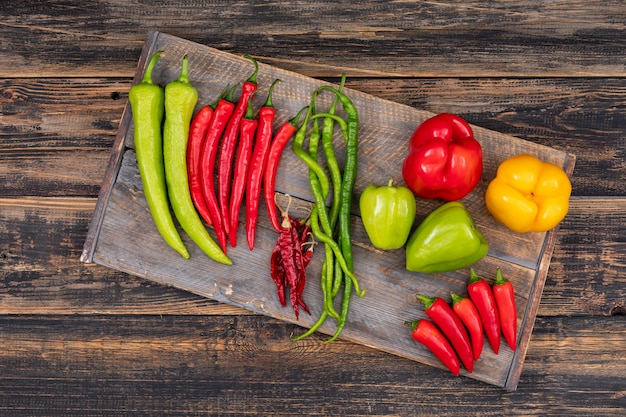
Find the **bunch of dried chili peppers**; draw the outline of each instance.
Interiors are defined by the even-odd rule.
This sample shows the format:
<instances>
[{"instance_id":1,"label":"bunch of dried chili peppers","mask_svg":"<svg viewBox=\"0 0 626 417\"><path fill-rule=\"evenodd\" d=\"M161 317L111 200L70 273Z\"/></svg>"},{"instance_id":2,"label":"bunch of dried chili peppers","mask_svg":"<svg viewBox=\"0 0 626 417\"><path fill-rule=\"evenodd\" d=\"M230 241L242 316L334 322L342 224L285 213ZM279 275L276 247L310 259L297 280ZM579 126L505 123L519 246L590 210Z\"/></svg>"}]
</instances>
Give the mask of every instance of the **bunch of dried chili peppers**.
<instances>
[{"instance_id":1,"label":"bunch of dried chili peppers","mask_svg":"<svg viewBox=\"0 0 626 417\"><path fill-rule=\"evenodd\" d=\"M485 335L495 355L499 352L501 334L511 350L515 350L517 342L517 310L512 282L504 278L498 267L495 282L491 285L470 268L470 278L467 289L468 296L462 296L452 293L452 306L441 298L418 295L417 298L424 303L426 314L432 321L424 319L411 323L413 338L428 348L455 376L459 375L461 363L471 374L474 363L481 356Z\"/></svg>"}]
</instances>

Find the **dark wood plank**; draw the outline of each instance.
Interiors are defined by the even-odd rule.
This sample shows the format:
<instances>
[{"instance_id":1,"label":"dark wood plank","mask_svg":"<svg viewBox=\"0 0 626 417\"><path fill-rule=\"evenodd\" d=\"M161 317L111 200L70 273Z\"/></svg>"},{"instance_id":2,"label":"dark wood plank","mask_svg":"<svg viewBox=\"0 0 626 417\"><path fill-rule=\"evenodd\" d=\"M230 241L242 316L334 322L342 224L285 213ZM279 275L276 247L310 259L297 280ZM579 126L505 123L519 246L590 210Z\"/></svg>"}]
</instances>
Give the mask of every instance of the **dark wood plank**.
<instances>
[{"instance_id":1,"label":"dark wood plank","mask_svg":"<svg viewBox=\"0 0 626 417\"><path fill-rule=\"evenodd\" d=\"M130 76L147 32L156 29L230 52L254 54L277 66L315 77L338 76L343 70L355 75L408 77L417 76L561 76L566 75L623 76L626 53L624 20L626 13L622 2L589 1L551 2L522 1L514 4L471 1L445 3L404 1L384 2L371 1L355 2L322 1L290 4L247 1L238 2L172 1L128 2L124 0L67 2L26 0L2 3L3 23L0 27L1 47L0 73L10 77L62 75L68 77Z\"/></svg>"},{"instance_id":2,"label":"dark wood plank","mask_svg":"<svg viewBox=\"0 0 626 417\"><path fill-rule=\"evenodd\" d=\"M626 408L626 358L623 346L624 317L613 319L575 317L540 320L531 343L526 366L517 391L509 392L466 378L453 378L449 373L354 344L343 342L322 346L318 337L294 343L287 338L298 330L296 326L259 316L230 317L226 316L50 316L1 316L0 323L4 336L0 353L0 413L8 417L27 414L99 416L146 415L358 415L421 415L427 407L428 414L442 416L475 415L500 415L505 409L507 415L544 416L586 416L591 415L622 416Z\"/></svg>"}]
</instances>

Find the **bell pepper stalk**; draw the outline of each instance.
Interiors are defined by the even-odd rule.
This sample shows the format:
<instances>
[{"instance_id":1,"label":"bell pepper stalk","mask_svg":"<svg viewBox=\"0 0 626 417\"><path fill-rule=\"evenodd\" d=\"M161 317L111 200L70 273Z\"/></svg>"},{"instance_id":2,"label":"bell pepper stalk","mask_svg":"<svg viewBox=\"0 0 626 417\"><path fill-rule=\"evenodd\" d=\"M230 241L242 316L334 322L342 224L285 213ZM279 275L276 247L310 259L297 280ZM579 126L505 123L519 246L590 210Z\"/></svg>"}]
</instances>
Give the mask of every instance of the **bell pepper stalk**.
<instances>
[{"instance_id":1,"label":"bell pepper stalk","mask_svg":"<svg viewBox=\"0 0 626 417\"><path fill-rule=\"evenodd\" d=\"M430 273L447 272L464 268L472 265L480 260L487 254L489 247L487 242L480 230L476 228L473 218L463 203L455 201L445 203L433 211L423 220L412 234L406 245L406 269L413 272Z\"/></svg>"},{"instance_id":2,"label":"bell pepper stalk","mask_svg":"<svg viewBox=\"0 0 626 417\"><path fill-rule=\"evenodd\" d=\"M483 163L482 148L479 142L475 140L472 129L468 123L459 116L448 113L441 113L425 121L418 126L412 135L409 142L409 152L403 164L402 175L409 188L418 196L428 199L440 198L449 201L455 201L464 197L474 189L482 177Z\"/></svg>"},{"instance_id":3,"label":"bell pepper stalk","mask_svg":"<svg viewBox=\"0 0 626 417\"><path fill-rule=\"evenodd\" d=\"M499 165L496 176L489 184L485 193L485 201L487 209L495 219L513 231L521 233L532 232L545 232L557 226L564 218L568 212L570 195L572 190L571 182L563 169L549 162L544 162L532 155L526 154L520 154L507 159Z\"/></svg>"},{"instance_id":4,"label":"bell pepper stalk","mask_svg":"<svg viewBox=\"0 0 626 417\"><path fill-rule=\"evenodd\" d=\"M393 180L391 178L386 186L379 186L372 184L366 187L360 197L360 205L361 217L368 236L372 244L377 248L384 250L391 250L400 248L406 243L415 219L416 211L416 204L415 197L411 190L406 187L393 185Z\"/></svg>"}]
</instances>

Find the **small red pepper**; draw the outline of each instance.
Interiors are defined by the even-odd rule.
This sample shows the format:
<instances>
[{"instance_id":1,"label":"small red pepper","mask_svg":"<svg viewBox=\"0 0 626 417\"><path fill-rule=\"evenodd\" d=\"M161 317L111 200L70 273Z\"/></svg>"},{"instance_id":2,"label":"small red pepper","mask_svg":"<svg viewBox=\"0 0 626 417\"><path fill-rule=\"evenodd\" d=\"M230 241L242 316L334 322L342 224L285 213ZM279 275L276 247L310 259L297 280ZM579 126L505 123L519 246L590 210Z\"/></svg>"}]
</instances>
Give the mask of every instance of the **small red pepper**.
<instances>
[{"instance_id":1,"label":"small red pepper","mask_svg":"<svg viewBox=\"0 0 626 417\"><path fill-rule=\"evenodd\" d=\"M449 201L459 200L470 192L477 184L481 178L483 166L482 149L480 143L475 140L470 125L460 117L449 113L441 113L425 121L416 128L409 141L409 153L403 164L402 173L404 179L410 189L419 196L430 199L439 198Z\"/></svg>"},{"instance_id":2,"label":"small red pepper","mask_svg":"<svg viewBox=\"0 0 626 417\"><path fill-rule=\"evenodd\" d=\"M258 64L251 56L243 55L255 64L255 70L251 76L243 83L241 94L234 111L226 127L220 147L220 151L218 169L218 199L223 220L224 227L227 235L230 235L229 202L231 183L231 177L233 169L233 162L241 121L247 109L249 100L257 89L257 82Z\"/></svg>"},{"instance_id":3,"label":"small red pepper","mask_svg":"<svg viewBox=\"0 0 626 417\"><path fill-rule=\"evenodd\" d=\"M426 319L422 319L412 324L413 329L412 334L413 339L427 347L450 371L453 375L458 376L460 372L460 364L458 358L449 342L445 337L433 323Z\"/></svg>"},{"instance_id":4,"label":"small red pepper","mask_svg":"<svg viewBox=\"0 0 626 417\"><path fill-rule=\"evenodd\" d=\"M248 102L248 108L246 113L240 123L240 129L238 151L233 178L230 200L229 212L230 226L229 240L232 247L236 246L239 215L241 205L245 191L248 173L254 138L258 123L256 119L250 102Z\"/></svg>"},{"instance_id":5,"label":"small red pepper","mask_svg":"<svg viewBox=\"0 0 626 417\"><path fill-rule=\"evenodd\" d=\"M473 302L467 297L463 297L455 293L451 293L453 311L457 314L467 329L470 336L474 360L478 360L481 355L484 343L483 325L479 314Z\"/></svg>"},{"instance_id":6,"label":"small red pepper","mask_svg":"<svg viewBox=\"0 0 626 417\"><path fill-rule=\"evenodd\" d=\"M254 147L250 165L246 188L246 235L250 251L254 249L255 236L258 218L258 212L260 193L263 177L273 134L273 123L276 111L273 105L272 96L273 90L276 83L282 81L278 79L271 84L266 101L259 111L258 120L258 124Z\"/></svg>"},{"instance_id":7,"label":"small red pepper","mask_svg":"<svg viewBox=\"0 0 626 417\"><path fill-rule=\"evenodd\" d=\"M215 192L215 185L214 181L216 158L218 152L221 136L234 110L233 96L236 86L234 86L227 94L225 98L220 99L215 109L213 118L206 135L201 154L200 171L200 175L202 191L218 240L222 250L226 251L226 236L218 201Z\"/></svg>"},{"instance_id":8,"label":"small red pepper","mask_svg":"<svg viewBox=\"0 0 626 417\"><path fill-rule=\"evenodd\" d=\"M455 350L466 369L471 373L473 370L473 357L470 340L462 322L446 301L439 297L433 298L417 294L417 298L424 303L426 313L441 330L448 339Z\"/></svg>"},{"instance_id":9,"label":"small red pepper","mask_svg":"<svg viewBox=\"0 0 626 417\"><path fill-rule=\"evenodd\" d=\"M281 224L276 210L275 199L275 184L278 168L282 153L286 145L299 127L301 115L309 108L305 107L293 118L284 123L279 129L272 141L268 155L267 162L264 173L263 184L264 198L267 208L270 221L276 231L280 232L281 228Z\"/></svg>"},{"instance_id":10,"label":"small red pepper","mask_svg":"<svg viewBox=\"0 0 626 417\"><path fill-rule=\"evenodd\" d=\"M492 289L499 315L502 333L511 350L516 350L517 332L517 309L515 300L514 287L510 281L504 278L499 268L498 268Z\"/></svg>"},{"instance_id":11,"label":"small red pepper","mask_svg":"<svg viewBox=\"0 0 626 417\"><path fill-rule=\"evenodd\" d=\"M470 278L467 290L469 296L479 312L483 325L484 331L494 353L498 354L500 345L500 320L493 293L489 284L475 273L472 267L470 270Z\"/></svg>"}]
</instances>

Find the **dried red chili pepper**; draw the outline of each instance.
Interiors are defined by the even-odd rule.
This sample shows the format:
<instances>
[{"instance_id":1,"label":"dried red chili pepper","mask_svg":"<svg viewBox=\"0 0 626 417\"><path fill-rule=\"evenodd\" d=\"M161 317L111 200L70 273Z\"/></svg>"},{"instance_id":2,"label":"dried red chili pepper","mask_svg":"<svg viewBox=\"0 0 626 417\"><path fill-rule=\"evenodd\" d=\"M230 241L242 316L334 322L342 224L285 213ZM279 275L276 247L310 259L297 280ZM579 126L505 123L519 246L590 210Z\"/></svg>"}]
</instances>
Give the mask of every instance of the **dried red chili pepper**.
<instances>
[{"instance_id":1,"label":"dried red chili pepper","mask_svg":"<svg viewBox=\"0 0 626 417\"><path fill-rule=\"evenodd\" d=\"M250 56L244 54L244 57L251 60L255 64L255 69L253 73L242 85L242 91L233 113L224 132L220 150L218 169L218 198L225 231L227 235L230 235L229 205L229 200L231 184L231 177L233 169L233 162L240 124L248 106L248 102L253 94L257 89L257 83L258 63Z\"/></svg>"},{"instance_id":2,"label":"dried red chili pepper","mask_svg":"<svg viewBox=\"0 0 626 417\"><path fill-rule=\"evenodd\" d=\"M312 245L307 248L306 245L309 227L307 221L293 219L288 213L289 206L284 211L280 207L282 218L281 229L272 253L270 263L270 272L277 289L278 296L282 306L286 306L285 295L288 288L291 305L298 320L299 310L301 308L310 315L310 312L302 297L306 281L306 268L312 256Z\"/></svg>"},{"instance_id":3,"label":"dried red chili pepper","mask_svg":"<svg viewBox=\"0 0 626 417\"><path fill-rule=\"evenodd\" d=\"M483 324L483 328L492 349L494 353L498 354L500 345L500 320L492 290L489 284L475 273L472 267L470 270L470 278L467 290L469 297L473 302L479 313Z\"/></svg>"},{"instance_id":4,"label":"dried red chili pepper","mask_svg":"<svg viewBox=\"0 0 626 417\"><path fill-rule=\"evenodd\" d=\"M471 348L471 342L462 322L446 301L439 297L433 298L417 294L417 298L424 303L426 313L442 331L448 339L455 350L466 369L471 373L473 370L473 356Z\"/></svg>"},{"instance_id":5,"label":"dried red chili pepper","mask_svg":"<svg viewBox=\"0 0 626 417\"><path fill-rule=\"evenodd\" d=\"M214 178L216 158L219 147L220 139L225 128L234 110L233 96L236 86L234 86L227 94L224 98L220 99L215 109L213 118L206 135L202 149L200 165L200 176L202 191L207 208L220 245L222 250L226 251L226 237L218 202L215 192Z\"/></svg>"},{"instance_id":6,"label":"dried red chili pepper","mask_svg":"<svg viewBox=\"0 0 626 417\"><path fill-rule=\"evenodd\" d=\"M455 293L451 293L452 303L453 310L461 320L468 331L471 341L473 356L474 360L478 360L482 352L484 341L483 325L479 314L473 302L467 297L463 297Z\"/></svg>"},{"instance_id":7,"label":"dried red chili pepper","mask_svg":"<svg viewBox=\"0 0 626 417\"><path fill-rule=\"evenodd\" d=\"M274 247L272 251L270 263L270 273L271 277L275 284L277 289L277 294L279 298L280 303L284 308L286 305L286 300L285 296L286 286L286 277L284 267L282 260L280 248L280 244L281 240L279 236Z\"/></svg>"},{"instance_id":8,"label":"dried red chili pepper","mask_svg":"<svg viewBox=\"0 0 626 417\"><path fill-rule=\"evenodd\" d=\"M449 342L445 337L433 323L426 319L422 319L417 322L412 323L412 335L413 339L427 347L450 371L453 375L458 376L460 372L460 364L458 358Z\"/></svg>"},{"instance_id":9,"label":"dried red chili pepper","mask_svg":"<svg viewBox=\"0 0 626 417\"><path fill-rule=\"evenodd\" d=\"M500 320L500 325L502 333L511 350L516 350L517 332L517 309L515 300L514 287L510 281L503 277L500 269L498 267L495 281L492 288L495 301L497 307Z\"/></svg>"},{"instance_id":10,"label":"dried red chili pepper","mask_svg":"<svg viewBox=\"0 0 626 417\"><path fill-rule=\"evenodd\" d=\"M258 215L260 191L273 133L273 123L276 111L273 105L272 96L274 86L282 80L276 79L270 87L266 101L259 110L258 119L258 124L254 147L249 169L246 192L246 235L250 251L254 249L254 245Z\"/></svg>"},{"instance_id":11,"label":"dried red chili pepper","mask_svg":"<svg viewBox=\"0 0 626 417\"><path fill-rule=\"evenodd\" d=\"M275 197L275 186L276 176L282 153L286 145L299 127L301 115L305 113L308 107L305 107L293 118L284 123L275 135L270 148L265 169L263 181L264 199L268 210L268 214L271 224L278 233L281 229L280 221L276 212Z\"/></svg>"},{"instance_id":12,"label":"dried red chili pepper","mask_svg":"<svg viewBox=\"0 0 626 417\"><path fill-rule=\"evenodd\" d=\"M248 108L245 115L241 121L240 126L239 143L231 192L229 217L230 221L229 234L228 234L231 247L236 247L239 215L246 185L254 137L257 128L258 122L254 115L250 101L248 103Z\"/></svg>"}]
</instances>

